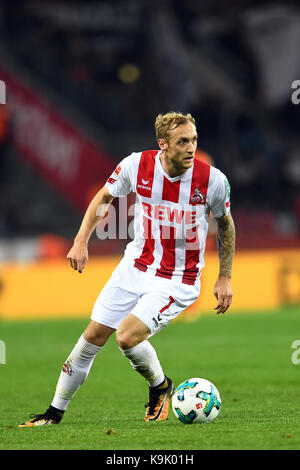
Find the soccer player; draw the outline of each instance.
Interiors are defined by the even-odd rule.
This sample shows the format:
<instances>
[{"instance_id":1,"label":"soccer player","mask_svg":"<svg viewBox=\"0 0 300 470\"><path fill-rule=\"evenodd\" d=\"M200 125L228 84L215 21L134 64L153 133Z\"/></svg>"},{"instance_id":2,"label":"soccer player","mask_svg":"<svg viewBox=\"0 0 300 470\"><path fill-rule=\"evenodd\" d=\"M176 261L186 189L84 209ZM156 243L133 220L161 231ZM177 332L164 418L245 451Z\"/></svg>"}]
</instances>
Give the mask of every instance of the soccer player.
<instances>
[{"instance_id":1,"label":"soccer player","mask_svg":"<svg viewBox=\"0 0 300 470\"><path fill-rule=\"evenodd\" d=\"M217 219L217 243L219 258L219 275L214 287L214 294L217 299L216 314L224 314L232 302L232 291L230 283L235 246L235 229L230 210L230 186L224 174L214 167L194 158L197 147L197 132L194 118L189 114L171 112L158 115L155 122L156 135L159 149L134 153L124 158L90 203L72 247L67 256L73 269L82 274L88 260L88 240L99 222L106 214L110 204L115 197L123 197L132 192L136 193L136 200L134 224L134 239L127 245L124 256L100 294L94 305L91 320L64 364L61 371L52 403L45 413L32 416L30 420L18 426L25 427L59 423L76 391L86 379L96 356L112 333L116 330L116 340L121 351L128 359L135 370L144 377L149 387L149 400L146 406L144 421L166 420L168 416L169 402L173 389L173 382L165 375L156 352L148 340L196 300L200 292L200 276L204 263L204 253L210 213Z\"/></svg>"}]
</instances>

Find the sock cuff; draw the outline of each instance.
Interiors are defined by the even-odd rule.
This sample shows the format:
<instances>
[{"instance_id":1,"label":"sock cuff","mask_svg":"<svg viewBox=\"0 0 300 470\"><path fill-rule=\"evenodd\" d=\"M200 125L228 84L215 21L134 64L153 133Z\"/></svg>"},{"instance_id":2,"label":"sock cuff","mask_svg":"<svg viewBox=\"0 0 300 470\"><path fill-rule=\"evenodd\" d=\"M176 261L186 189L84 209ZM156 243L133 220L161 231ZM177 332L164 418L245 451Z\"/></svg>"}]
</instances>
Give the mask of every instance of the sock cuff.
<instances>
[{"instance_id":1,"label":"sock cuff","mask_svg":"<svg viewBox=\"0 0 300 470\"><path fill-rule=\"evenodd\" d=\"M163 380L164 381L162 381L158 384L154 386L150 387L151 389L155 390L163 385L166 379L167 379L167 386L164 388L168 388L170 384L170 379L168 379L165 375ZM162 390L164 390L163 388Z\"/></svg>"},{"instance_id":2,"label":"sock cuff","mask_svg":"<svg viewBox=\"0 0 300 470\"><path fill-rule=\"evenodd\" d=\"M83 333L78 340L77 345L86 352L93 355L93 354L97 354L97 353L102 347L96 345L85 340Z\"/></svg>"},{"instance_id":3,"label":"sock cuff","mask_svg":"<svg viewBox=\"0 0 300 470\"><path fill-rule=\"evenodd\" d=\"M128 349L123 349L119 348L123 355L124 355L129 358L133 355L131 354L137 354L141 351L144 351L144 349L146 345L147 340L144 340L132 348Z\"/></svg>"}]
</instances>

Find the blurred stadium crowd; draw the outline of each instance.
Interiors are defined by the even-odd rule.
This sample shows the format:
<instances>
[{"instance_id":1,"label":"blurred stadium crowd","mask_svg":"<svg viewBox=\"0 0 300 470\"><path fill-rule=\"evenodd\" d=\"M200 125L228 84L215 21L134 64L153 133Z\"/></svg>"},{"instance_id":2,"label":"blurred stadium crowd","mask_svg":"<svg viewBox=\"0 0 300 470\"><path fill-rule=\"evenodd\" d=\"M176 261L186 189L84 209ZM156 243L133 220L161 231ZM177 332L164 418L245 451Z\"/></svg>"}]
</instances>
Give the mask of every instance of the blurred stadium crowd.
<instances>
[{"instance_id":1,"label":"blurred stadium crowd","mask_svg":"<svg viewBox=\"0 0 300 470\"><path fill-rule=\"evenodd\" d=\"M0 9L0 79L7 81L7 106L0 105L0 237L2 241L51 234L67 239L74 237L87 202L121 159L133 151L157 147L153 127L156 114L173 110L191 113L197 120L200 151L228 176L232 189L232 211L237 227L239 248L299 245L300 221L300 107L291 102L292 82L300 78L300 58L298 48L300 37L300 9L296 2L164 0L66 1L21 1L15 2L2 2ZM51 133L57 122L65 130L68 122L73 125L73 139L88 139L94 150L84 151L85 165L94 168L93 173L83 178L82 170L73 181L80 195L65 190L70 183L67 174L72 171L74 161L62 154L66 171L60 170L59 181L45 167L48 157L38 164L26 146L26 110L19 106L16 97L23 86L27 91L27 103L47 103L53 108L48 113L54 124L47 129L48 137L47 144L56 149L59 145ZM36 136L47 123L41 120L34 132ZM112 249L119 250L124 246L115 242ZM38 153L46 152L45 147L41 146Z\"/></svg>"}]
</instances>

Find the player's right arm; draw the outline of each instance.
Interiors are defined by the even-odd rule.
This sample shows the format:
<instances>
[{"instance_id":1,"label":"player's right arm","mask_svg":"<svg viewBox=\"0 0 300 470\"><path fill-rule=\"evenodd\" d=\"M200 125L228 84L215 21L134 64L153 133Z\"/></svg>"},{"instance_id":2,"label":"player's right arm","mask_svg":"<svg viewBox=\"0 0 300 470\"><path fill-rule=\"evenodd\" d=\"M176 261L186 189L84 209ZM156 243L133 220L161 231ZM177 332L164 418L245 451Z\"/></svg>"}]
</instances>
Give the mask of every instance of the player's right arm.
<instances>
[{"instance_id":1,"label":"player's right arm","mask_svg":"<svg viewBox=\"0 0 300 470\"><path fill-rule=\"evenodd\" d=\"M107 212L110 204L114 198L109 192L105 185L103 186L94 197L88 207L84 216L79 230L74 240L73 246L67 255L67 259L69 259L71 267L81 273L86 265L88 260L88 243L91 236L97 225L103 218Z\"/></svg>"}]
</instances>

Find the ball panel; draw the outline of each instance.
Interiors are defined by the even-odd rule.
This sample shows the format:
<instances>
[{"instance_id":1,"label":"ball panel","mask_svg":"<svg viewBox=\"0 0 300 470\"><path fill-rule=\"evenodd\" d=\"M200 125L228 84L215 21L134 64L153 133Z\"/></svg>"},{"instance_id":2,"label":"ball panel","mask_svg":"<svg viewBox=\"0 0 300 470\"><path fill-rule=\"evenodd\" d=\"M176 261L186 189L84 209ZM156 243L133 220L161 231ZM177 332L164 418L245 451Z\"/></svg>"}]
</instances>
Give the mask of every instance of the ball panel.
<instances>
[{"instance_id":1,"label":"ball panel","mask_svg":"<svg viewBox=\"0 0 300 470\"><path fill-rule=\"evenodd\" d=\"M179 420L185 424L198 423L207 423L213 421L219 413L221 406L221 400L219 392L215 386L208 380L200 378L191 378L183 382L176 388L172 397L172 408L175 415Z\"/></svg>"},{"instance_id":2,"label":"ball panel","mask_svg":"<svg viewBox=\"0 0 300 470\"><path fill-rule=\"evenodd\" d=\"M194 410L192 410L187 414L182 413L182 412L179 408L175 408L175 413L179 419L179 420L185 424L190 424L195 420L197 416Z\"/></svg>"}]
</instances>

